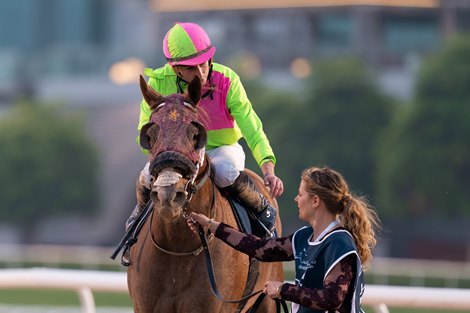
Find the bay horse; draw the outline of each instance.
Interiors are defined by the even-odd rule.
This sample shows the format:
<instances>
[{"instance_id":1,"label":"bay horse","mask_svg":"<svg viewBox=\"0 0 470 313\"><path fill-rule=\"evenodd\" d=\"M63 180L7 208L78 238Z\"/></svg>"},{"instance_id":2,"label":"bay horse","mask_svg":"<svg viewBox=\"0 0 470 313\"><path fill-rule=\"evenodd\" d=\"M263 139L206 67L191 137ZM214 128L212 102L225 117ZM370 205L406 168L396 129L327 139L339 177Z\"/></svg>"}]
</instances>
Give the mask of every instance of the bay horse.
<instances>
[{"instance_id":1,"label":"bay horse","mask_svg":"<svg viewBox=\"0 0 470 313\"><path fill-rule=\"evenodd\" d=\"M143 97L152 109L150 122L142 127L140 137L142 147L149 150L150 171L155 180L152 186L151 195L153 209L139 233L136 243L132 247L130 252L131 264L128 268L128 286L135 313L172 313L179 312L204 313L247 312L256 299L252 298L242 305L220 301L211 292L201 241L189 228L186 221L190 212L202 213L237 228L237 222L229 202L221 193L212 180L208 157L204 154L207 137L205 126L207 116L203 110L197 106L201 98L201 82L197 76L188 84L188 91L184 94L175 94L164 97L151 88L141 75L140 86ZM239 299L245 294L262 289L267 280L283 281L282 263L258 263L258 275L249 275L250 261L248 256L238 252L221 241L212 237L208 241L209 250L212 257L213 269L220 294L226 299ZM252 171L246 170L259 189L272 204L277 207L277 202L271 198L260 177ZM266 296L257 312L275 312L275 302ZM278 213L276 223L277 233L281 234L281 225Z\"/></svg>"}]
</instances>

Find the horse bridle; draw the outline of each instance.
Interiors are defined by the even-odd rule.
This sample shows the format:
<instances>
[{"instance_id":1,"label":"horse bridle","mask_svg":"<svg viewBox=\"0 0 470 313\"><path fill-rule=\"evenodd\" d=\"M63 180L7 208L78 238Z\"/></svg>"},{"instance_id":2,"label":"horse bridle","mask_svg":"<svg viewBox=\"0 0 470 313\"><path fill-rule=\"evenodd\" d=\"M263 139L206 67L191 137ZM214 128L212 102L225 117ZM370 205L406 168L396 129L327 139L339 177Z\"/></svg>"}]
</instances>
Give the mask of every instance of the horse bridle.
<instances>
[{"instance_id":1,"label":"horse bridle","mask_svg":"<svg viewBox=\"0 0 470 313\"><path fill-rule=\"evenodd\" d=\"M188 180L185 186L185 191L187 195L182 211L181 215L186 221L189 217L188 210L189 204L194 194L205 184L207 180L210 176L211 170L210 163L211 162L207 161L207 165L203 176L197 184L194 183L198 175L200 166L200 161L196 165L196 171L192 178ZM164 253L176 256L184 256L193 255L198 256L204 249L203 244L194 250L189 252L175 252L167 250L158 245L155 239L152 234L151 230L152 226L153 215L154 211L152 210L150 218L150 225L148 229L149 235L154 246L159 250ZM216 218L215 201L216 194L215 191L215 186L213 186L212 195L212 199L210 203L210 208L214 207L213 211L212 218ZM213 236L209 236L209 241Z\"/></svg>"}]
</instances>

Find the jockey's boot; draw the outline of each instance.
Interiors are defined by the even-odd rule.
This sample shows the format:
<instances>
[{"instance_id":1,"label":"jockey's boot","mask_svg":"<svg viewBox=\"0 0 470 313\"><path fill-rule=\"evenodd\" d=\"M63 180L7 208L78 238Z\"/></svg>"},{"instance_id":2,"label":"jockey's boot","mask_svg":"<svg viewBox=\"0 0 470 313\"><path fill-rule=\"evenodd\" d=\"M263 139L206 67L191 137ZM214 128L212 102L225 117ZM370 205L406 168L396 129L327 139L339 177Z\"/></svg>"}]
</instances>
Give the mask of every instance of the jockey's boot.
<instances>
[{"instance_id":1,"label":"jockey's boot","mask_svg":"<svg viewBox=\"0 0 470 313\"><path fill-rule=\"evenodd\" d=\"M128 231L131 225L136 221L140 214L143 210L150 199L150 194L151 190L145 187L144 185L140 184L139 180L137 180L136 185L136 195L137 203L134 209L131 214L127 220L125 225L126 231Z\"/></svg>"},{"instance_id":2,"label":"jockey's boot","mask_svg":"<svg viewBox=\"0 0 470 313\"><path fill-rule=\"evenodd\" d=\"M260 225L266 232L269 237L275 236L275 223L277 211L257 189L254 183L245 171L240 171L240 174L232 185L222 188L225 190L235 199L254 214L260 223Z\"/></svg>"},{"instance_id":3,"label":"jockey's boot","mask_svg":"<svg viewBox=\"0 0 470 313\"><path fill-rule=\"evenodd\" d=\"M128 219L127 219L125 227L127 232L132 225L136 222L140 214L144 209L150 199L150 190L143 185L137 179L136 186L136 195L137 203L134 209ZM121 259L121 264L125 266L130 266L130 250L127 245L124 249Z\"/></svg>"}]
</instances>

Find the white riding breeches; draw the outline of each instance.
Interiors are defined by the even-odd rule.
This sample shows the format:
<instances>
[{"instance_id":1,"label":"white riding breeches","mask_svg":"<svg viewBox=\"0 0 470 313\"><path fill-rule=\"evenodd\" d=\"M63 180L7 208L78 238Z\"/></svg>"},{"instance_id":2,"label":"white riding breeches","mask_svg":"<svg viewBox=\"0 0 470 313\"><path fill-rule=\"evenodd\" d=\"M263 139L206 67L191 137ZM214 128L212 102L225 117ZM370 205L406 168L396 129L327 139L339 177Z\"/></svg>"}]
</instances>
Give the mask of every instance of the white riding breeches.
<instances>
[{"instance_id":1,"label":"white riding breeches","mask_svg":"<svg viewBox=\"0 0 470 313\"><path fill-rule=\"evenodd\" d=\"M232 185L239 175L241 170L242 172L245 167L245 154L243 148L240 144L236 143L232 145L227 145L221 146L217 148L205 151L210 159L211 166L214 173L214 180L216 185L222 188Z\"/></svg>"},{"instance_id":2,"label":"white riding breeches","mask_svg":"<svg viewBox=\"0 0 470 313\"><path fill-rule=\"evenodd\" d=\"M152 184L154 179L151 175L149 170L150 162L147 162L143 169L141 170L139 178L139 184L146 187L146 188L151 190L152 188Z\"/></svg>"},{"instance_id":3,"label":"white riding breeches","mask_svg":"<svg viewBox=\"0 0 470 313\"><path fill-rule=\"evenodd\" d=\"M245 154L243 148L240 144L236 143L232 145L224 145L210 150L206 150L206 153L210 160L211 166L214 173L214 180L217 186L223 188L232 185L239 175L240 171L243 171L245 167ZM149 162L147 162L140 174L139 179L139 183L148 189L152 189L152 184L154 179L149 172Z\"/></svg>"}]
</instances>

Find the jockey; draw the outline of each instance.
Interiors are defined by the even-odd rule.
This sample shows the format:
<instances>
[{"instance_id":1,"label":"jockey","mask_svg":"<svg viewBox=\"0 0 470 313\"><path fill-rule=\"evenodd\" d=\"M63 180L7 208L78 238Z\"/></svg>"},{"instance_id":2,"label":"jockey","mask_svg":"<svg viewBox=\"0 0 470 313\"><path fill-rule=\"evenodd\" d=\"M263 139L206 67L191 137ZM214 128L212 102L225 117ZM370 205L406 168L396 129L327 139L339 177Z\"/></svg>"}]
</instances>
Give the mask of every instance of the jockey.
<instances>
[{"instance_id":1,"label":"jockey","mask_svg":"<svg viewBox=\"0 0 470 313\"><path fill-rule=\"evenodd\" d=\"M145 75L149 77L148 84L159 93L165 96L176 93L182 93L186 90L188 82L197 75L201 80L203 88L201 102L197 105L207 112L210 120L207 126L208 140L205 153L209 156L214 175L214 180L217 186L226 191L236 199L245 207L251 209L271 232L274 228L274 220L275 210L257 190L248 175L244 172L245 164L245 154L242 147L238 142L240 138L244 137L256 161L262 170L265 185L269 186L271 197L279 197L283 191L283 182L274 174L276 159L258 116L253 109L238 75L228 67L213 62L213 56L216 50L203 28L193 23L176 23L167 33L163 41L163 51L168 63L159 69L145 69ZM133 223L150 199L151 177L148 162L141 173L136 185L137 204L126 224L126 229ZM138 127L139 131L150 120L151 110L148 104L142 99ZM270 216L269 222L263 221L263 216Z\"/></svg>"}]
</instances>

